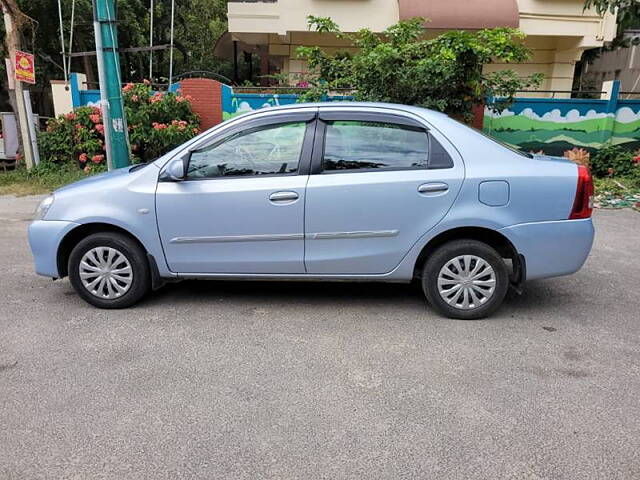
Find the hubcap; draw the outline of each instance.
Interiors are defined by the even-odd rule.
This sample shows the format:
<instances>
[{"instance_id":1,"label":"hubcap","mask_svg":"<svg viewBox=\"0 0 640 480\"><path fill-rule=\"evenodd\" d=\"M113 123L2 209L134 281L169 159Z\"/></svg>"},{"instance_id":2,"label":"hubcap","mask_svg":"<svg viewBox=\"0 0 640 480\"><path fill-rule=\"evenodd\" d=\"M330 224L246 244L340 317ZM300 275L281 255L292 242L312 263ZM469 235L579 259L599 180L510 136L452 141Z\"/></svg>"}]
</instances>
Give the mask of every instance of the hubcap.
<instances>
[{"instance_id":1,"label":"hubcap","mask_svg":"<svg viewBox=\"0 0 640 480\"><path fill-rule=\"evenodd\" d=\"M115 299L125 294L131 286L133 278L133 273L129 260L119 251L111 247L96 247L86 252L80 261L79 270L80 277L83 285L89 292L97 297L105 299Z\"/></svg>"},{"instance_id":2,"label":"hubcap","mask_svg":"<svg viewBox=\"0 0 640 480\"><path fill-rule=\"evenodd\" d=\"M476 308L486 303L494 294L496 283L496 275L490 264L480 257L472 255L461 255L447 262L441 269L438 276L438 291L442 299L448 304L459 309L468 310Z\"/></svg>"}]
</instances>

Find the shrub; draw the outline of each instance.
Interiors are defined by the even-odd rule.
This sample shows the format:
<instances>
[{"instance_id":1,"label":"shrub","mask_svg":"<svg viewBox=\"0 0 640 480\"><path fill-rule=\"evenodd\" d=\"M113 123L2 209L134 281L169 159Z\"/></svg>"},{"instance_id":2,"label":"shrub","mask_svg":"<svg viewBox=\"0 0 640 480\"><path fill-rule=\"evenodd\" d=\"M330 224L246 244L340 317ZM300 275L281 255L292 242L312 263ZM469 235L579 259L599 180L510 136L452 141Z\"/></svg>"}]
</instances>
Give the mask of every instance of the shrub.
<instances>
[{"instance_id":1,"label":"shrub","mask_svg":"<svg viewBox=\"0 0 640 480\"><path fill-rule=\"evenodd\" d=\"M152 93L149 83L139 84L127 84L122 90L131 146L132 162L149 161L188 140L198 133L198 117L192 110L189 97L171 93ZM104 136L104 127L100 108L85 106L76 109L72 112L49 121L46 130L38 136L40 152L43 159L56 164L74 162L80 167L88 171L106 163Z\"/></svg>"},{"instance_id":2,"label":"shrub","mask_svg":"<svg viewBox=\"0 0 640 480\"><path fill-rule=\"evenodd\" d=\"M573 149L564 152L564 157L567 158L575 163L588 167L590 167L590 153L583 148L574 147Z\"/></svg>"},{"instance_id":3,"label":"shrub","mask_svg":"<svg viewBox=\"0 0 640 480\"><path fill-rule=\"evenodd\" d=\"M592 173L598 177L605 177L637 175L640 170L636 161L633 153L623 147L616 145L607 145L598 151L593 157L591 161L591 165Z\"/></svg>"},{"instance_id":4,"label":"shrub","mask_svg":"<svg viewBox=\"0 0 640 480\"><path fill-rule=\"evenodd\" d=\"M298 47L297 56L306 59L313 76L309 78L310 89L301 99L305 101L316 100L340 88L353 88L355 100L387 102L417 105L441 111L470 121L474 106L484 105L489 98L494 100L487 106L499 111L509 105L518 90L541 84L542 74L520 77L511 69L485 73L483 66L492 63L519 63L531 57L531 51L523 44L524 34L519 30L507 28L485 29L474 32L451 30L431 39L424 39L423 18L415 18L392 25L379 35L365 28L356 33L345 33L329 18L308 16L309 28L322 33L331 33L350 42L357 50L353 52L345 50L331 53L320 47Z\"/></svg>"}]
</instances>

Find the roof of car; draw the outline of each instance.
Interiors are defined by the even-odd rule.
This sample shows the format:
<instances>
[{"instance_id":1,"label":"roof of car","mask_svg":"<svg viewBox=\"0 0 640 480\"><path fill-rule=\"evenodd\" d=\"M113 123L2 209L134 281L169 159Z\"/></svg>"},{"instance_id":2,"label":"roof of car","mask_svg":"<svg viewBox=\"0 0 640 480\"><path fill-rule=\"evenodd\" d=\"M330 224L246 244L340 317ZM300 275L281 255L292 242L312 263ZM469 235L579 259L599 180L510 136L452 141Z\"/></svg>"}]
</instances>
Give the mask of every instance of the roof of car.
<instances>
[{"instance_id":1,"label":"roof of car","mask_svg":"<svg viewBox=\"0 0 640 480\"><path fill-rule=\"evenodd\" d=\"M343 108L371 108L384 109L416 114L427 120L431 119L435 120L449 117L443 113L428 109L409 105L378 102L331 101L329 102L299 103L294 104L277 106L266 109L261 109L248 112L248 114L257 113L288 111L312 107L313 108L328 109Z\"/></svg>"}]
</instances>

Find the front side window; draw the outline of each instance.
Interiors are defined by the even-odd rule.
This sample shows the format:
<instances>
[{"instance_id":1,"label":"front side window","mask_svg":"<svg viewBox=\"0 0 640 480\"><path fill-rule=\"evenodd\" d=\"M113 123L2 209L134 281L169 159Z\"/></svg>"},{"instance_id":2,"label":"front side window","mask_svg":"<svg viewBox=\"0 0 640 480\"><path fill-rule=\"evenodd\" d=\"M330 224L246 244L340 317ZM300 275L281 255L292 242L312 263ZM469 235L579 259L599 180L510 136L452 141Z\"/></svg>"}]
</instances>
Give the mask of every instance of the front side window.
<instances>
[{"instance_id":1,"label":"front side window","mask_svg":"<svg viewBox=\"0 0 640 480\"><path fill-rule=\"evenodd\" d=\"M191 155L187 175L187 179L214 178L232 176L252 176L297 173L306 127L305 121L288 123L258 127L235 133L217 142L195 151Z\"/></svg>"},{"instance_id":2,"label":"front side window","mask_svg":"<svg viewBox=\"0 0 640 480\"><path fill-rule=\"evenodd\" d=\"M325 146L322 164L325 172L348 170L395 169L408 168L424 168L428 161L429 141L427 133L423 130L407 126L390 123L363 121L330 121L326 127Z\"/></svg>"}]
</instances>

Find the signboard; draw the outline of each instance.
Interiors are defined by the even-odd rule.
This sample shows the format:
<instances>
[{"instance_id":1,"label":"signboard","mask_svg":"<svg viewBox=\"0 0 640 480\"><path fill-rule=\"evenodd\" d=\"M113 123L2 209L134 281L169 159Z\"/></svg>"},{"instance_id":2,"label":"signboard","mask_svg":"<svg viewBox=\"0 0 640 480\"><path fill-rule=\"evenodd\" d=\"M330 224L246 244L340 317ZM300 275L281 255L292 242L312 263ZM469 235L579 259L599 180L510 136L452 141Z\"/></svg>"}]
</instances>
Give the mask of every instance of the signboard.
<instances>
[{"instance_id":1,"label":"signboard","mask_svg":"<svg viewBox=\"0 0 640 480\"><path fill-rule=\"evenodd\" d=\"M15 78L16 80L32 84L36 83L35 82L35 69L34 56L31 54L19 51L16 51L15 62Z\"/></svg>"}]
</instances>

